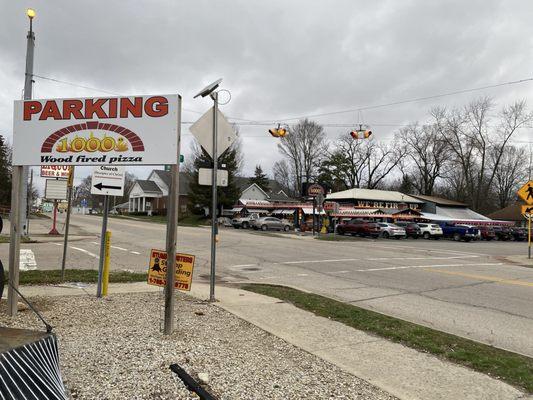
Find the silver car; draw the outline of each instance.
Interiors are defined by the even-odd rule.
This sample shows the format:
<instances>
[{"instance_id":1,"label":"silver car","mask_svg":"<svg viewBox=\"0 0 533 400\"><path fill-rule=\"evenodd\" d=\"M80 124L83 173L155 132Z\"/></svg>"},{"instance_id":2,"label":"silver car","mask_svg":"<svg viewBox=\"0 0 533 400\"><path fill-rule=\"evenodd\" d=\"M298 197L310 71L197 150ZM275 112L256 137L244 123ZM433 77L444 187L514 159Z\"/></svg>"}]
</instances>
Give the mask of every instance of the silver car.
<instances>
[{"instance_id":1,"label":"silver car","mask_svg":"<svg viewBox=\"0 0 533 400\"><path fill-rule=\"evenodd\" d=\"M406 237L406 230L403 228L396 225L392 223L387 223L379 222L378 225L380 229L382 238L386 238L393 237L397 239L404 238Z\"/></svg>"},{"instance_id":2,"label":"silver car","mask_svg":"<svg viewBox=\"0 0 533 400\"><path fill-rule=\"evenodd\" d=\"M253 221L252 224L253 229L265 231L270 230L280 230L287 231L291 230L292 226L289 222L281 220L277 218L273 217L263 217Z\"/></svg>"}]
</instances>

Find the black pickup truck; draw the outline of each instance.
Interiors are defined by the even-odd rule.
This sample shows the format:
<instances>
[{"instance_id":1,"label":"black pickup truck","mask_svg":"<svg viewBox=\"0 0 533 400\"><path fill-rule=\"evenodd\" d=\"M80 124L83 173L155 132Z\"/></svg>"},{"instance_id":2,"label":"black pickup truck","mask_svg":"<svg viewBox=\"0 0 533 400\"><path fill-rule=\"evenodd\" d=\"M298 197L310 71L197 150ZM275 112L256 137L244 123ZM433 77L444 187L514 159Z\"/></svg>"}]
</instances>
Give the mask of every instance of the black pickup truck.
<instances>
[{"instance_id":1,"label":"black pickup truck","mask_svg":"<svg viewBox=\"0 0 533 400\"><path fill-rule=\"evenodd\" d=\"M463 241L468 242L477 238L479 233L477 228L472 227L468 227L464 225L457 225L454 223L448 222L440 223L443 233L443 237L452 239L456 241L465 240Z\"/></svg>"}]
</instances>

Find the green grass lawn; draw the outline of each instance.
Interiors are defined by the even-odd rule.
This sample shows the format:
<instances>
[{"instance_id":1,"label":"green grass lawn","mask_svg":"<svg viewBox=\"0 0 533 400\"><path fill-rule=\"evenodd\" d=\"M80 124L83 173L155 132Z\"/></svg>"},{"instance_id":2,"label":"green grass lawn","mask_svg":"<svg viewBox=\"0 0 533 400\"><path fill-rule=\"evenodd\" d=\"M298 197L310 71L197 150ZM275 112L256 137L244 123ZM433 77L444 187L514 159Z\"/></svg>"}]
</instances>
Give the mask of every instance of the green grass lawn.
<instances>
[{"instance_id":1,"label":"green grass lawn","mask_svg":"<svg viewBox=\"0 0 533 400\"><path fill-rule=\"evenodd\" d=\"M0 244L3 243L9 243L10 241L10 236L8 235L0 235ZM24 243L35 243L37 242L26 236L22 236L21 238L21 242Z\"/></svg>"},{"instance_id":2,"label":"green grass lawn","mask_svg":"<svg viewBox=\"0 0 533 400\"><path fill-rule=\"evenodd\" d=\"M167 217L159 215L150 216L144 215L110 215L111 218L128 219L140 220L144 221L151 222L166 224L167 222ZM197 215L190 215L179 219L178 223L182 226L198 226L207 224L207 219L201 216Z\"/></svg>"},{"instance_id":3,"label":"green grass lawn","mask_svg":"<svg viewBox=\"0 0 533 400\"><path fill-rule=\"evenodd\" d=\"M277 298L292 304L299 308L312 312L317 315L331 319L360 330L368 332L405 345L420 351L430 353L452 362L469 367L475 370L500 379L525 390L533 394L533 359L528 357L493 347L470 340L419 325L314 294L306 293L292 288L270 285L252 284L243 286L243 289Z\"/></svg>"},{"instance_id":4,"label":"green grass lawn","mask_svg":"<svg viewBox=\"0 0 533 400\"><path fill-rule=\"evenodd\" d=\"M61 283L61 270L35 270L31 271L20 271L19 280L19 285L42 285L57 284ZM98 270L83 270L65 269L65 282L97 283L98 279ZM110 271L109 283L118 283L141 282L147 280L147 274L122 271Z\"/></svg>"}]
</instances>

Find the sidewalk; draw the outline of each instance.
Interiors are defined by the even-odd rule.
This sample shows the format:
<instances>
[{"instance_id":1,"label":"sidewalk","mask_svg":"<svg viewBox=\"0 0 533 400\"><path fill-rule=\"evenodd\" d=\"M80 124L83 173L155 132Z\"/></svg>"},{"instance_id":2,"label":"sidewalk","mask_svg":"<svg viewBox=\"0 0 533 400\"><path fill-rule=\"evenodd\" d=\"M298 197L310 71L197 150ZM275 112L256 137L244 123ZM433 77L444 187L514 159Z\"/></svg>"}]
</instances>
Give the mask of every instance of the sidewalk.
<instances>
[{"instance_id":1,"label":"sidewalk","mask_svg":"<svg viewBox=\"0 0 533 400\"><path fill-rule=\"evenodd\" d=\"M485 375L439 359L435 357L351 328L340 323L319 317L273 298L233 288L218 286L216 290L216 305L306 351L338 366L345 371L365 380L401 399L477 399L481 400L514 399L532 399L514 387ZM95 293L95 285L89 285L84 290L68 287L23 287L23 294L30 296L62 296ZM142 283L128 284L111 284L109 290L110 294L132 292L157 291L161 289ZM209 295L209 285L195 282L190 295L202 299L207 299Z\"/></svg>"}]
</instances>

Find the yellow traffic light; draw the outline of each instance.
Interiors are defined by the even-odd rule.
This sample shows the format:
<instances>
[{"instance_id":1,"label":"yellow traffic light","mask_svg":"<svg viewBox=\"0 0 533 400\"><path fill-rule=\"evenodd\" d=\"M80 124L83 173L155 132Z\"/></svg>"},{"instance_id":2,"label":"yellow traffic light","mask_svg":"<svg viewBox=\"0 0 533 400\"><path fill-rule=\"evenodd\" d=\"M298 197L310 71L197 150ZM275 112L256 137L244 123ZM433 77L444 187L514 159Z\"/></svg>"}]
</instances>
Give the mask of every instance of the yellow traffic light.
<instances>
[{"instance_id":1,"label":"yellow traffic light","mask_svg":"<svg viewBox=\"0 0 533 400\"><path fill-rule=\"evenodd\" d=\"M365 139L369 138L372 134L372 131L368 130L365 130L363 133L363 135Z\"/></svg>"},{"instance_id":2,"label":"yellow traffic light","mask_svg":"<svg viewBox=\"0 0 533 400\"><path fill-rule=\"evenodd\" d=\"M273 129L269 129L269 133L274 137L278 138L286 136L287 132L287 129L279 127L281 126L279 124L278 127Z\"/></svg>"},{"instance_id":3,"label":"yellow traffic light","mask_svg":"<svg viewBox=\"0 0 533 400\"><path fill-rule=\"evenodd\" d=\"M357 139L359 138L358 133L358 131L351 131L350 134L353 139Z\"/></svg>"},{"instance_id":4,"label":"yellow traffic light","mask_svg":"<svg viewBox=\"0 0 533 400\"><path fill-rule=\"evenodd\" d=\"M36 15L36 13L34 9L30 8L28 8L27 11L27 16L31 19L33 19Z\"/></svg>"}]
</instances>

